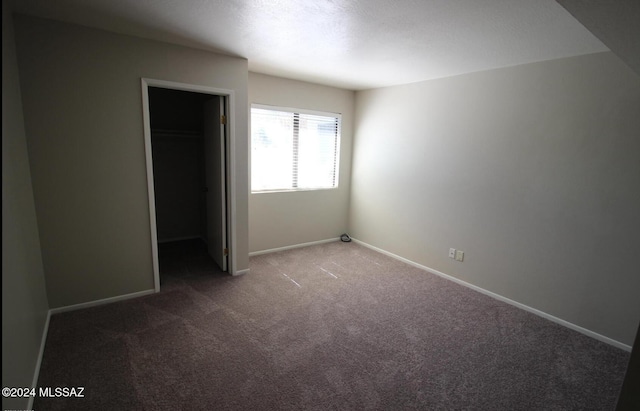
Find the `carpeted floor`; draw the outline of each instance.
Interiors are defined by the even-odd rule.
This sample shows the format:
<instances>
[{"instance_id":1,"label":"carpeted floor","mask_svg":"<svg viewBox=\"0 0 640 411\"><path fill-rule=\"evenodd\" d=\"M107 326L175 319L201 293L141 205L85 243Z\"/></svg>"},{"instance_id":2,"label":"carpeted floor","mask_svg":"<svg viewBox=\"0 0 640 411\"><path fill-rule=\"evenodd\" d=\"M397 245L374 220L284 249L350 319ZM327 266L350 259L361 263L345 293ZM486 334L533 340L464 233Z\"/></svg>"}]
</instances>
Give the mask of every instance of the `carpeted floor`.
<instances>
[{"instance_id":1,"label":"carpeted floor","mask_svg":"<svg viewBox=\"0 0 640 411\"><path fill-rule=\"evenodd\" d=\"M353 243L338 242L250 258L250 274L235 278L221 274L197 241L160 247L162 292L147 297L52 316L39 381L39 387L84 387L84 398L36 398L36 410L506 410L614 410L630 354Z\"/></svg>"}]
</instances>

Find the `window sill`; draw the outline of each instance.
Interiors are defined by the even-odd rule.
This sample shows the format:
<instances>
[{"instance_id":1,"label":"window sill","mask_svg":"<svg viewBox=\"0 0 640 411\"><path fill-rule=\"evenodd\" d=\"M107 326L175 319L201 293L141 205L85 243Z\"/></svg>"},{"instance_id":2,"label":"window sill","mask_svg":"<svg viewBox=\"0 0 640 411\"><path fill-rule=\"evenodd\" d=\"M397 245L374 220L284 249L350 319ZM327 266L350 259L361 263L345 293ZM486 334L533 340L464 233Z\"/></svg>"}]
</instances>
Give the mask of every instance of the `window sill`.
<instances>
[{"instance_id":1,"label":"window sill","mask_svg":"<svg viewBox=\"0 0 640 411\"><path fill-rule=\"evenodd\" d=\"M327 191L336 190L340 187L332 187L330 188L315 188L293 189L279 189L259 191L251 191L251 194L260 194L281 193L293 193L300 192L323 191Z\"/></svg>"}]
</instances>

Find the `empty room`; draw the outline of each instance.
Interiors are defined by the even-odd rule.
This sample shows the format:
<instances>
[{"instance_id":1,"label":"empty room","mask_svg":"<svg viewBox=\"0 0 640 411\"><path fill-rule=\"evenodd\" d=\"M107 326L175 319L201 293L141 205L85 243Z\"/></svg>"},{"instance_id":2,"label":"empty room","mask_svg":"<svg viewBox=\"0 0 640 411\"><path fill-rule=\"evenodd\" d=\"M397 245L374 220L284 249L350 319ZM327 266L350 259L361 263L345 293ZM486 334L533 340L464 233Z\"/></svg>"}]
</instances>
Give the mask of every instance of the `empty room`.
<instances>
[{"instance_id":1,"label":"empty room","mask_svg":"<svg viewBox=\"0 0 640 411\"><path fill-rule=\"evenodd\" d=\"M398 409L539 410L640 410L637 335L640 322L640 276L636 257L640 241L640 7L636 1L523 0L449 1L295 1L26 0L3 2L3 409L394 410Z\"/></svg>"}]
</instances>

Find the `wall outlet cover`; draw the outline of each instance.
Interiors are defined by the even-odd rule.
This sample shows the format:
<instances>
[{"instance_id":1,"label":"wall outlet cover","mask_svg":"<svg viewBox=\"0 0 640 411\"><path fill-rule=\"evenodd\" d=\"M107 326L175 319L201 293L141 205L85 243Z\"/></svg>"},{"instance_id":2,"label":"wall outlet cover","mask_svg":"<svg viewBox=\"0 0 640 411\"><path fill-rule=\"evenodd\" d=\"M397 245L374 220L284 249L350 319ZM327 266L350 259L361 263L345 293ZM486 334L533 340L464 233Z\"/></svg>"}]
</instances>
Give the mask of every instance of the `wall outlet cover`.
<instances>
[{"instance_id":1,"label":"wall outlet cover","mask_svg":"<svg viewBox=\"0 0 640 411\"><path fill-rule=\"evenodd\" d=\"M455 255L455 260L462 262L464 257L464 252L459 250L456 250Z\"/></svg>"}]
</instances>

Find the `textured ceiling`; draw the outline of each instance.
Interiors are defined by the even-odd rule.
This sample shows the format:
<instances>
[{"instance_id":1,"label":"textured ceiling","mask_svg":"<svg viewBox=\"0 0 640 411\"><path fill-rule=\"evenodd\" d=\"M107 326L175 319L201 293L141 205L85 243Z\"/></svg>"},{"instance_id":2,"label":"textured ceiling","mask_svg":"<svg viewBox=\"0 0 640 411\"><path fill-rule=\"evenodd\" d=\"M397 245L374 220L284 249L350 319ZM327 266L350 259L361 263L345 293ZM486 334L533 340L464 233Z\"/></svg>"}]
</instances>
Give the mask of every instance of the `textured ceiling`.
<instances>
[{"instance_id":1,"label":"textured ceiling","mask_svg":"<svg viewBox=\"0 0 640 411\"><path fill-rule=\"evenodd\" d=\"M554 0L230 0L16 0L13 4L14 11L146 38L210 50L247 58L252 71L353 89L361 89L406 83L609 50Z\"/></svg>"}]
</instances>

